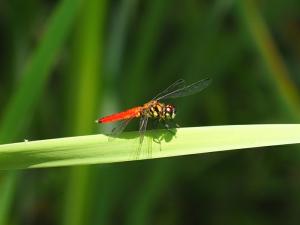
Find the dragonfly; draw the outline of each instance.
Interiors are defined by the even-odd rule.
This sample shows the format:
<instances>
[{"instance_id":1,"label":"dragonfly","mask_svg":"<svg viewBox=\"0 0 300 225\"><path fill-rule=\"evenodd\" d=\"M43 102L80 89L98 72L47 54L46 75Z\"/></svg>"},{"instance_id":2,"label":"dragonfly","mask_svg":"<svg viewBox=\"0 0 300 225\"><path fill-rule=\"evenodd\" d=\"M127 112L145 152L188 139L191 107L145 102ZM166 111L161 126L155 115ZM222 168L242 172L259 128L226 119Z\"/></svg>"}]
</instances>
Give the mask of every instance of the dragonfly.
<instances>
[{"instance_id":1,"label":"dragonfly","mask_svg":"<svg viewBox=\"0 0 300 225\"><path fill-rule=\"evenodd\" d=\"M100 118L96 120L96 123L109 123L113 122L122 121L119 126L113 129L111 136L116 138L125 129L129 122L136 118L140 118L139 125L139 145L138 149L140 150L143 142L149 119L155 120L159 122L163 122L166 128L169 130L168 122L175 119L176 114L176 110L175 106L171 104L163 103L162 100L178 98L187 96L195 94L201 91L207 87L211 83L211 78L206 78L186 86L185 80L181 79L176 81L164 90L158 94L151 100L143 105L131 108L127 110Z\"/></svg>"}]
</instances>

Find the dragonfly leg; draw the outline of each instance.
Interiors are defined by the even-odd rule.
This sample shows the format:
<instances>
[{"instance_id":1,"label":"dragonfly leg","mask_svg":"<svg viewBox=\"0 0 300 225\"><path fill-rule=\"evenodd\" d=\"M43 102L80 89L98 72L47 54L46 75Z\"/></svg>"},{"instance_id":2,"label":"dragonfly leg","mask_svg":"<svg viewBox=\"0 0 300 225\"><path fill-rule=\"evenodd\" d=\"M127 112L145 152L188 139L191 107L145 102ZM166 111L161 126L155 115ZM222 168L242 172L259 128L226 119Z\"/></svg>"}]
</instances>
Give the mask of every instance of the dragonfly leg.
<instances>
[{"instance_id":1,"label":"dragonfly leg","mask_svg":"<svg viewBox=\"0 0 300 225\"><path fill-rule=\"evenodd\" d=\"M165 124L165 127L167 130L169 132L173 135L177 134L175 132L171 130L170 126L167 122L163 123Z\"/></svg>"},{"instance_id":2,"label":"dragonfly leg","mask_svg":"<svg viewBox=\"0 0 300 225\"><path fill-rule=\"evenodd\" d=\"M153 138L153 142L156 142L154 143L159 144L160 151L162 151L161 143L163 139L162 137L157 137L159 138Z\"/></svg>"}]
</instances>

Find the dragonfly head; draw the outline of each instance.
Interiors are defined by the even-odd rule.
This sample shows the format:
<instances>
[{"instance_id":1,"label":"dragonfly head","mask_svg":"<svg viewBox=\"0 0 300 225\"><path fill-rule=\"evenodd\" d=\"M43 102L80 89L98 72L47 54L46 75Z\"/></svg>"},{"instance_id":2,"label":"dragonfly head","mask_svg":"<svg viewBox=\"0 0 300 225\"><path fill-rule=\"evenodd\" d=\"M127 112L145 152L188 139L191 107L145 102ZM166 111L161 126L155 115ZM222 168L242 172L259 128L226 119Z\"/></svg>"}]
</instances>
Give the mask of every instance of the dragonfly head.
<instances>
[{"instance_id":1,"label":"dragonfly head","mask_svg":"<svg viewBox=\"0 0 300 225\"><path fill-rule=\"evenodd\" d=\"M174 106L172 105L168 105L170 104L166 105L165 110L165 118L169 120L170 119L174 119L176 115L176 110Z\"/></svg>"}]
</instances>

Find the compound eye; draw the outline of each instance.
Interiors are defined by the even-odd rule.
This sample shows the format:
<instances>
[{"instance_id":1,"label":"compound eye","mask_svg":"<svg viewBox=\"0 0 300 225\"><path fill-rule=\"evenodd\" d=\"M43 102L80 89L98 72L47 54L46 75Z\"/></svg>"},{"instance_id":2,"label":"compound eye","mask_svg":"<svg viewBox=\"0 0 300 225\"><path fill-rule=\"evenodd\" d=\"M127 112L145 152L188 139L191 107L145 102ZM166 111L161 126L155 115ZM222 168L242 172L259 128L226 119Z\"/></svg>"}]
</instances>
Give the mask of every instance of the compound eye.
<instances>
[{"instance_id":1,"label":"compound eye","mask_svg":"<svg viewBox=\"0 0 300 225\"><path fill-rule=\"evenodd\" d=\"M171 105L167 105L166 108L167 113L168 112L172 112L173 111L173 107Z\"/></svg>"}]
</instances>

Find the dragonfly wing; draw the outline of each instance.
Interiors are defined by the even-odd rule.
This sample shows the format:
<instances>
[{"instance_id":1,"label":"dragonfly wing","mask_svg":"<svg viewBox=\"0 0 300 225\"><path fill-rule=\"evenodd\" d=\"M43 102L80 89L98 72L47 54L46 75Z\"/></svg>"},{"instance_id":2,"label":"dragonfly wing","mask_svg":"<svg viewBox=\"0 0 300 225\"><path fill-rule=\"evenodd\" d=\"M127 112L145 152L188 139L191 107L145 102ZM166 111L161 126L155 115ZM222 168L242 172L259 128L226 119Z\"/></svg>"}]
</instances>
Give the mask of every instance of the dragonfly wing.
<instances>
[{"instance_id":1,"label":"dragonfly wing","mask_svg":"<svg viewBox=\"0 0 300 225\"><path fill-rule=\"evenodd\" d=\"M138 158L140 154L142 146L144 139L145 134L148 122L148 118L145 114L145 116L142 116L140 120L139 127L139 135L140 133L139 143L137 151L136 158Z\"/></svg>"},{"instance_id":2,"label":"dragonfly wing","mask_svg":"<svg viewBox=\"0 0 300 225\"><path fill-rule=\"evenodd\" d=\"M179 79L163 91L156 95L152 100L156 100L160 99L167 94L176 90L179 89L183 88L185 85L185 81L183 79Z\"/></svg>"},{"instance_id":3,"label":"dragonfly wing","mask_svg":"<svg viewBox=\"0 0 300 225\"><path fill-rule=\"evenodd\" d=\"M129 119L122 121L117 127L113 128L112 132L110 136L113 138L117 137L122 133L129 123L133 118L129 118Z\"/></svg>"},{"instance_id":4,"label":"dragonfly wing","mask_svg":"<svg viewBox=\"0 0 300 225\"><path fill-rule=\"evenodd\" d=\"M165 99L182 97L194 94L201 91L207 87L210 84L211 80L210 78L206 78L190 85L186 86L183 87L167 93L165 95L161 96L155 100L160 100Z\"/></svg>"}]
</instances>

